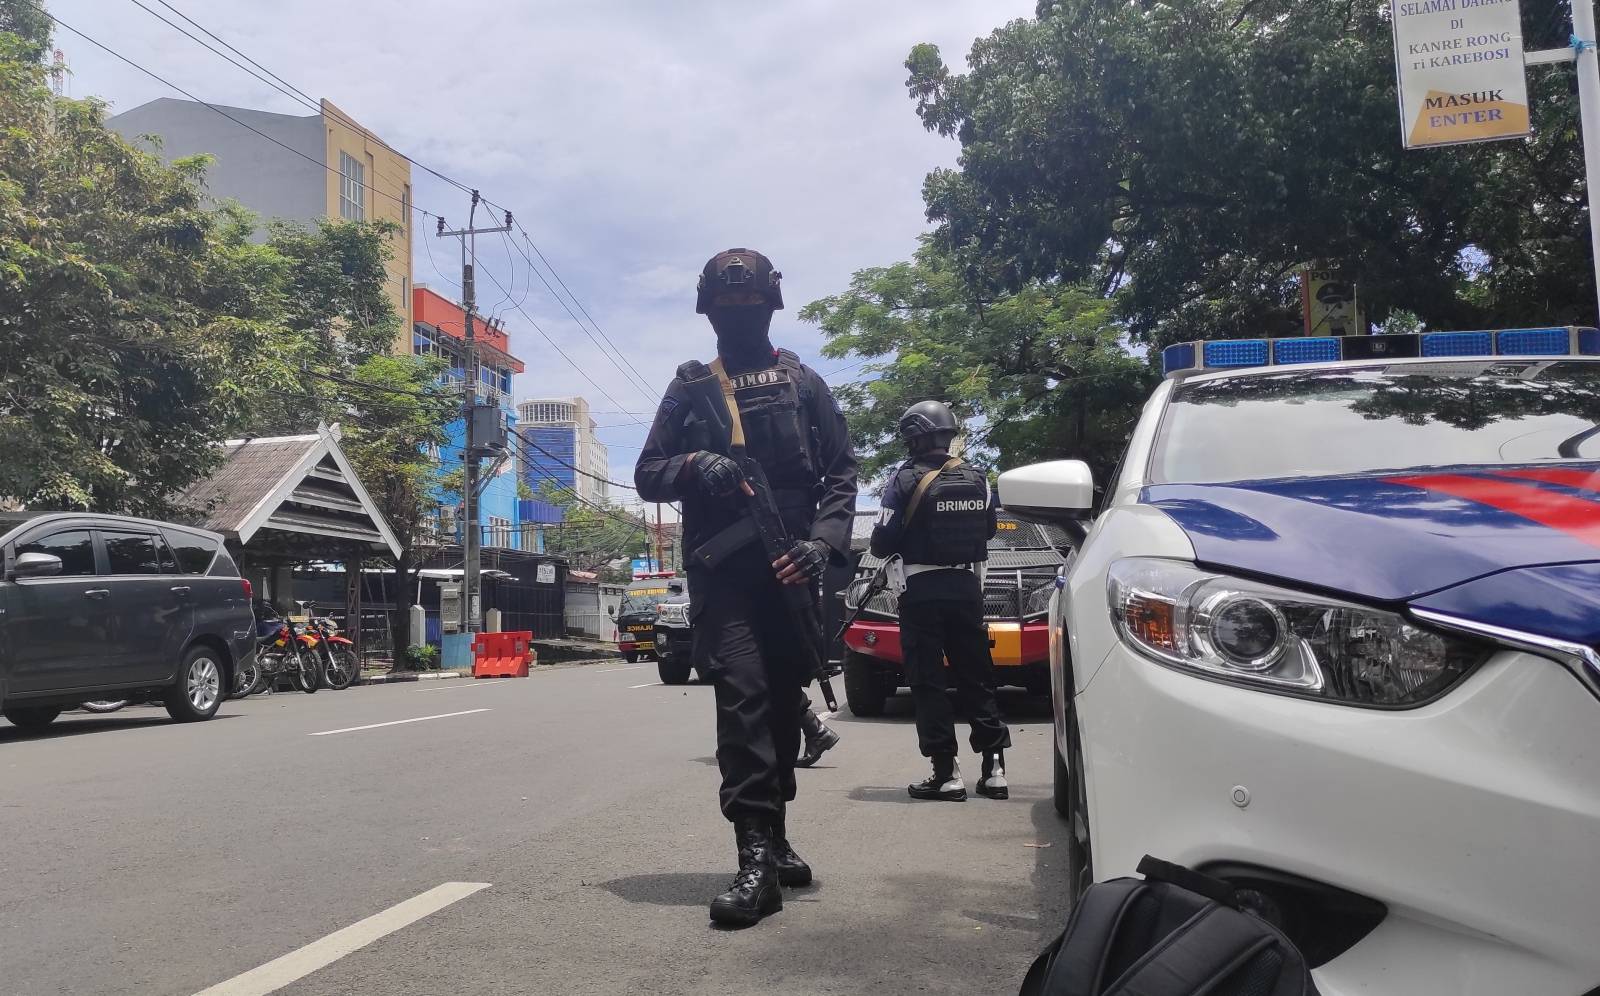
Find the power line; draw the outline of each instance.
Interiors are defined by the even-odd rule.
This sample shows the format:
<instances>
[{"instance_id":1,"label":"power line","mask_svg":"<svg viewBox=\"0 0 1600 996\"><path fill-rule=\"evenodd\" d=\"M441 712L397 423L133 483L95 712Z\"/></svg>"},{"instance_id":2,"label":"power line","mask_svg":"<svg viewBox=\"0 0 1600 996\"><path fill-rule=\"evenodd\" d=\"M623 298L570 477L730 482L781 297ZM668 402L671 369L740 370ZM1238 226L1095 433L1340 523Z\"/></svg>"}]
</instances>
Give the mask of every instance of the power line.
<instances>
[{"instance_id":1,"label":"power line","mask_svg":"<svg viewBox=\"0 0 1600 996\"><path fill-rule=\"evenodd\" d=\"M166 0L156 0L163 6L260 70L300 96L306 102L321 110L321 103L270 70L176 8ZM335 109L334 116L343 123L364 133L379 145L416 167L465 192L471 192L468 186L412 158L389 145L376 135L371 135L366 128Z\"/></svg>"},{"instance_id":2,"label":"power line","mask_svg":"<svg viewBox=\"0 0 1600 996\"><path fill-rule=\"evenodd\" d=\"M472 188L466 184L425 164L394 148L377 136L370 133L367 129L335 109L330 109L321 101L317 100L239 49L174 6L167 0L155 0L162 6L249 64L248 66L229 56L144 4L141 0L130 0L137 6L216 55L281 93L321 113L327 113L370 138L381 146L412 165L465 192L470 192ZM527 244L532 248L563 290L593 327L610 347L610 352L591 334L578 317L538 270L529 256L509 238L505 240L508 246L516 249L523 257L532 272L539 276L541 281L556 299L602 353L632 385L640 388L646 396L647 400L654 400L654 389L614 342L595 321L581 301L572 292L559 273L547 259L537 245L533 242L529 233L518 223L517 227ZM424 242L429 256L430 264L438 275L453 286L459 287L460 284L445 277L432 256L431 243ZM510 214L510 210L485 198L484 203ZM527 295L526 287L522 298L517 303L517 309L526 315L521 306ZM69 26L63 25L96 45L101 45ZM510 300L511 292L501 288L504 295L502 301ZM430 212L417 208L425 216L431 216ZM513 269L511 282L514 289L515 277ZM162 80L175 89L184 92L169 82ZM324 167L332 171L332 167L323 162ZM395 182L392 177L386 177L391 183ZM191 94L184 93L192 99L196 99ZM222 111L208 104L214 110ZM132 65L131 60L123 59ZM495 302L497 307L502 302ZM229 115L225 115L236 121Z\"/></svg>"},{"instance_id":3,"label":"power line","mask_svg":"<svg viewBox=\"0 0 1600 996\"><path fill-rule=\"evenodd\" d=\"M41 7L34 7L55 24L81 38L122 62L275 145L336 175L343 175L338 169L283 142L228 113L220 107L199 98L190 92L69 24ZM406 200L372 186L373 192L429 217L440 217L412 203L407 205Z\"/></svg>"},{"instance_id":4,"label":"power line","mask_svg":"<svg viewBox=\"0 0 1600 996\"><path fill-rule=\"evenodd\" d=\"M522 306L518 305L516 309L553 349L564 359L592 386L604 397L621 408L621 403L601 386L554 341ZM504 292L504 287L490 270L484 272L494 284ZM636 421L640 425L648 425L648 423Z\"/></svg>"},{"instance_id":5,"label":"power line","mask_svg":"<svg viewBox=\"0 0 1600 996\"><path fill-rule=\"evenodd\" d=\"M632 386L641 391L647 401L653 401L657 392L637 371L615 343L595 324L595 329L611 348L610 354L606 349L572 309L538 269L526 252L512 242L511 245L517 249L527 263L531 272L538 276L541 282L583 332L622 375L629 380ZM564 289L567 289L564 282L532 241L523 227L518 222L516 227L530 246ZM573 295L572 300L587 315L582 303ZM571 292L567 290L569 297Z\"/></svg>"},{"instance_id":6,"label":"power line","mask_svg":"<svg viewBox=\"0 0 1600 996\"><path fill-rule=\"evenodd\" d=\"M546 450L521 433L513 431L527 445L554 462L587 478L629 491L637 491L636 487L611 480L605 477L591 473L565 461Z\"/></svg>"}]
</instances>

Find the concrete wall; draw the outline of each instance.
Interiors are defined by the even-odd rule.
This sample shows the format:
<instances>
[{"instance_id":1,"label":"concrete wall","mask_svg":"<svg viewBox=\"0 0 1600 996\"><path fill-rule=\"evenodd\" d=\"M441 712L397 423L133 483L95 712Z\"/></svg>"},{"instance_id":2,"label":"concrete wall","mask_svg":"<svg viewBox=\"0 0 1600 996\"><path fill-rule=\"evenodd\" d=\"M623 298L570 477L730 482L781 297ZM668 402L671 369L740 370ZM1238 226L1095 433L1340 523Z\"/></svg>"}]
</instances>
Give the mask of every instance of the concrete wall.
<instances>
[{"instance_id":1,"label":"concrete wall","mask_svg":"<svg viewBox=\"0 0 1600 996\"><path fill-rule=\"evenodd\" d=\"M605 609L619 609L624 591L624 586L572 580L569 576L567 583L565 609L568 634L614 643L618 635L614 619Z\"/></svg>"},{"instance_id":2,"label":"concrete wall","mask_svg":"<svg viewBox=\"0 0 1600 996\"><path fill-rule=\"evenodd\" d=\"M280 218L309 224L326 214L326 170L322 167L327 142L319 115L296 116L227 107L228 114L311 158L305 159L252 132L199 103L173 98L159 98L107 119L107 124L130 142L157 153L167 162L202 153L215 157L206 177L206 189L211 198L236 200L266 219ZM145 136L159 136L158 142Z\"/></svg>"}]
</instances>

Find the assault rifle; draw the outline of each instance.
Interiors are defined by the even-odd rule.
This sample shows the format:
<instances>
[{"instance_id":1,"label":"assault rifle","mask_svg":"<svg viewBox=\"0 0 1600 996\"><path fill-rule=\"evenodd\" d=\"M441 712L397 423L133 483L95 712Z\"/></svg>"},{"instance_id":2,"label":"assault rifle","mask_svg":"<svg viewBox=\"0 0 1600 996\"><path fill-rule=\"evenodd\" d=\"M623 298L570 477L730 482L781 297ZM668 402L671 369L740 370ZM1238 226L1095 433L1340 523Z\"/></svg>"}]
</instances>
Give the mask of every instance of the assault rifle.
<instances>
[{"instance_id":1,"label":"assault rifle","mask_svg":"<svg viewBox=\"0 0 1600 996\"><path fill-rule=\"evenodd\" d=\"M889 570L892 558L880 564L854 608L849 608L834 637L834 642L841 640L851 626L858 618L871 600L888 587L890 580Z\"/></svg>"},{"instance_id":2,"label":"assault rifle","mask_svg":"<svg viewBox=\"0 0 1600 996\"><path fill-rule=\"evenodd\" d=\"M711 430L715 446L726 447L726 453L737 463L749 489L741 488L752 525L771 563L786 555L794 543L785 525L763 467L747 453L736 401L724 379L698 361L690 361L678 371L694 409ZM815 675L829 711L837 711L837 700L830 682L824 632L813 585L780 584L786 609L801 638L800 643L810 670Z\"/></svg>"}]
</instances>

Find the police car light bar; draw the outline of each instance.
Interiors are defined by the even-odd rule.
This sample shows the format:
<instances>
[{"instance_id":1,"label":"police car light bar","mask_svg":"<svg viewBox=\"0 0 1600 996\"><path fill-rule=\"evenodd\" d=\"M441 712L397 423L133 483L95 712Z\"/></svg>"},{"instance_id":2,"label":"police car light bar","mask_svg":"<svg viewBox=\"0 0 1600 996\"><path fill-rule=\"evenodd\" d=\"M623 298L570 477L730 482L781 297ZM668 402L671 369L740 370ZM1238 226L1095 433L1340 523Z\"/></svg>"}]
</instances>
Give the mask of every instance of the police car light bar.
<instances>
[{"instance_id":1,"label":"police car light bar","mask_svg":"<svg viewBox=\"0 0 1600 996\"><path fill-rule=\"evenodd\" d=\"M1176 344L1162 350L1164 374L1168 376L1187 371L1330 362L1361 359L1487 357L1500 356L1533 357L1547 356L1600 355L1600 328L1566 327L1406 334L1195 341Z\"/></svg>"}]
</instances>

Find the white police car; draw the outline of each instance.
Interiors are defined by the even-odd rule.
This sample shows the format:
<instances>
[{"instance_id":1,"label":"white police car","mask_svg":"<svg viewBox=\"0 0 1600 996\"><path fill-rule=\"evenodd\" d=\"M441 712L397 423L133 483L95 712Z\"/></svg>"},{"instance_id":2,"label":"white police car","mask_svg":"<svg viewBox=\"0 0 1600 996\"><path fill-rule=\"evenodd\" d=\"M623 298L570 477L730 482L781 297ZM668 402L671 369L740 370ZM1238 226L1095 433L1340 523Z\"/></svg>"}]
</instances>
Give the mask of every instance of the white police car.
<instances>
[{"instance_id":1,"label":"white police car","mask_svg":"<svg viewBox=\"0 0 1600 996\"><path fill-rule=\"evenodd\" d=\"M1307 955L1324 994L1573 994L1600 992L1600 426L1600 330L1563 328L1396 336L1189 343L1164 351L1170 374L1150 399L1085 541L1050 606L1058 809L1069 819L1075 887L1130 873L1145 853L1203 868L1257 890ZM1084 464L1060 460L1003 473L999 497L1011 512L1057 522L1091 516L1092 487Z\"/></svg>"}]
</instances>

